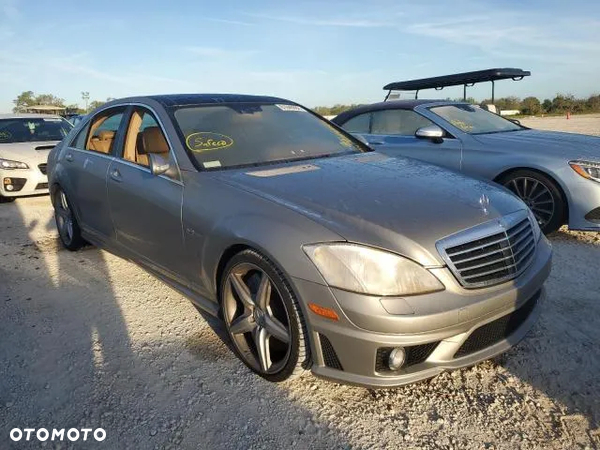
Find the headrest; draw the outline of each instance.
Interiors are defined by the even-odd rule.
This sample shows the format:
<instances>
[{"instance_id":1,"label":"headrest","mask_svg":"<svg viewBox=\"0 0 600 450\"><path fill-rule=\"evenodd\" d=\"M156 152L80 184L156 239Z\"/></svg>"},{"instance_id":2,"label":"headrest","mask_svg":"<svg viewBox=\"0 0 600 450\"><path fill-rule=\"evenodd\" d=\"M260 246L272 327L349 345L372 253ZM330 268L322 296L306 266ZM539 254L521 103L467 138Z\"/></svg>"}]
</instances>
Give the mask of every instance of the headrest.
<instances>
[{"instance_id":1,"label":"headrest","mask_svg":"<svg viewBox=\"0 0 600 450\"><path fill-rule=\"evenodd\" d=\"M142 132L142 144L141 153L157 153L161 154L169 152L169 148L167 143L162 132L158 126L154 126L148 127Z\"/></svg>"},{"instance_id":2,"label":"headrest","mask_svg":"<svg viewBox=\"0 0 600 450\"><path fill-rule=\"evenodd\" d=\"M107 130L101 130L100 132L99 130L98 137L102 140L110 140L114 139L115 133L115 131Z\"/></svg>"}]
</instances>

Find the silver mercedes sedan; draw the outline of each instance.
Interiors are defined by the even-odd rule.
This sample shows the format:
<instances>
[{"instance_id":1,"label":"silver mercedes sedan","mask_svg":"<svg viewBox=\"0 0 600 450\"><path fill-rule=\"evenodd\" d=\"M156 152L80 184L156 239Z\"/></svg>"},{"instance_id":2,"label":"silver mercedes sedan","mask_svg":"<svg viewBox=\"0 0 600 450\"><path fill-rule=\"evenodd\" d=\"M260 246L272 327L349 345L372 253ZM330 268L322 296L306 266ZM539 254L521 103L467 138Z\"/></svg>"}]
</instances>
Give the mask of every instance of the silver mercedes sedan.
<instances>
[{"instance_id":1,"label":"silver mercedes sedan","mask_svg":"<svg viewBox=\"0 0 600 450\"><path fill-rule=\"evenodd\" d=\"M600 231L600 137L534 130L470 104L433 100L404 100L383 102L359 107L343 113L333 119L334 123L366 140L375 149L391 156L408 156L502 184L523 200L533 211L543 231L547 234L556 231L563 223L576 230Z\"/></svg>"},{"instance_id":2,"label":"silver mercedes sedan","mask_svg":"<svg viewBox=\"0 0 600 450\"><path fill-rule=\"evenodd\" d=\"M199 309L222 319L237 356L252 370L269 381L281 381L307 371L333 380L367 386L396 386L431 377L445 370L471 365L505 351L524 337L537 318L551 264L551 248L525 203L502 188L412 159L393 158L374 152L350 135L297 104L280 98L237 95L167 95L114 100L89 115L52 151L49 160L49 182L60 238L67 249L76 250L88 242L134 261L190 299Z\"/></svg>"}]
</instances>

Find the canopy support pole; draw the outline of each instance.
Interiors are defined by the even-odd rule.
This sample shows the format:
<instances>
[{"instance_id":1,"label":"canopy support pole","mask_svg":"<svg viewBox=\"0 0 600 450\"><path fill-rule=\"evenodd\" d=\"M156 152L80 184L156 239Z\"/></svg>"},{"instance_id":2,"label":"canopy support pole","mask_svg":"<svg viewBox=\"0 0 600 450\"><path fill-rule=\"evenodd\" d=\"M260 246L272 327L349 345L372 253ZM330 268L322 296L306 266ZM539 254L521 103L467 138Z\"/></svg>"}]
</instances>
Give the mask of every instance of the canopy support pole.
<instances>
[{"instance_id":1,"label":"canopy support pole","mask_svg":"<svg viewBox=\"0 0 600 450\"><path fill-rule=\"evenodd\" d=\"M419 90L416 90L415 95L415 99L418 99L418 96Z\"/></svg>"},{"instance_id":2,"label":"canopy support pole","mask_svg":"<svg viewBox=\"0 0 600 450\"><path fill-rule=\"evenodd\" d=\"M495 92L495 84L494 80L491 81L492 85L492 95L491 100L492 104L494 104Z\"/></svg>"},{"instance_id":3,"label":"canopy support pole","mask_svg":"<svg viewBox=\"0 0 600 450\"><path fill-rule=\"evenodd\" d=\"M467 102L466 101L467 99L466 90L467 86L465 83L463 86L463 101Z\"/></svg>"}]
</instances>

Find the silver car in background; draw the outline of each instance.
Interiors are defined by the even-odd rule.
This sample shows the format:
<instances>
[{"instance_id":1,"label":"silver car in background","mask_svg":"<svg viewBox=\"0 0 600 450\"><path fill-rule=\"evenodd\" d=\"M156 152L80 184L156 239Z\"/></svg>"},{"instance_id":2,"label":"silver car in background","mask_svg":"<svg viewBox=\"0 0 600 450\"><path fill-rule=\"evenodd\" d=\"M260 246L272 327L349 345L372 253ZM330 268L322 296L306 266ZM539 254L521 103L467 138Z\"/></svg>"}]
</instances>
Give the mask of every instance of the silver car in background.
<instances>
[{"instance_id":1,"label":"silver car in background","mask_svg":"<svg viewBox=\"0 0 600 450\"><path fill-rule=\"evenodd\" d=\"M60 116L33 114L0 114L0 202L9 202L18 197L48 193L48 184L46 172L46 167L48 155L51 149L70 132L73 126Z\"/></svg>"},{"instance_id":2,"label":"silver car in background","mask_svg":"<svg viewBox=\"0 0 600 450\"><path fill-rule=\"evenodd\" d=\"M57 226L64 246L75 251L87 241L132 260L189 298L199 309L223 319L235 353L252 370L270 381L283 381L309 368L314 374L337 381L368 386L397 386L433 376L445 370L468 366L506 351L526 335L538 316L551 263L551 247L524 203L502 188L419 161L382 155L298 104L279 98L238 95L201 94L140 97L111 101L85 118L49 157L49 179Z\"/></svg>"},{"instance_id":3,"label":"silver car in background","mask_svg":"<svg viewBox=\"0 0 600 450\"><path fill-rule=\"evenodd\" d=\"M531 208L544 232L551 233L564 224L575 230L600 231L600 137L557 132L534 130L470 104L435 100L403 100L383 102L359 107L338 115L332 121L347 131L363 138L375 149L391 156L406 156L432 163L470 175L494 181L505 186L518 196Z\"/></svg>"}]
</instances>

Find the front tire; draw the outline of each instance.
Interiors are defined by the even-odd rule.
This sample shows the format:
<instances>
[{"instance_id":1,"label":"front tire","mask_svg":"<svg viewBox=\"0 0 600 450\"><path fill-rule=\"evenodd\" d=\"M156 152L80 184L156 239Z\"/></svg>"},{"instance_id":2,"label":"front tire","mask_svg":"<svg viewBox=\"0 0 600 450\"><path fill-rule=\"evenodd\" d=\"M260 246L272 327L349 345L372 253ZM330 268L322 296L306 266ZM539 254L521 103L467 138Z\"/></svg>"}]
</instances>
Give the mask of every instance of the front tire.
<instances>
[{"instance_id":1,"label":"front tire","mask_svg":"<svg viewBox=\"0 0 600 450\"><path fill-rule=\"evenodd\" d=\"M502 178L499 183L503 185L524 201L534 214L544 234L549 234L558 230L565 222L567 207L566 201L561 191L553 180L541 173L529 170L517 170Z\"/></svg>"},{"instance_id":2,"label":"front tire","mask_svg":"<svg viewBox=\"0 0 600 450\"><path fill-rule=\"evenodd\" d=\"M85 242L81 235L81 231L68 198L62 189L58 188L54 195L55 220L60 239L63 246L70 251L75 251L81 248L85 245Z\"/></svg>"},{"instance_id":3,"label":"front tire","mask_svg":"<svg viewBox=\"0 0 600 450\"><path fill-rule=\"evenodd\" d=\"M7 197L0 195L0 204L3 203L10 203L14 202L16 198L14 197Z\"/></svg>"},{"instance_id":4,"label":"front tire","mask_svg":"<svg viewBox=\"0 0 600 450\"><path fill-rule=\"evenodd\" d=\"M308 366L310 358L304 321L298 302L284 274L268 259L256 251L248 249L237 254L226 265L220 284L220 303L227 332L236 354L252 371L271 382L280 382L301 375Z\"/></svg>"}]
</instances>

